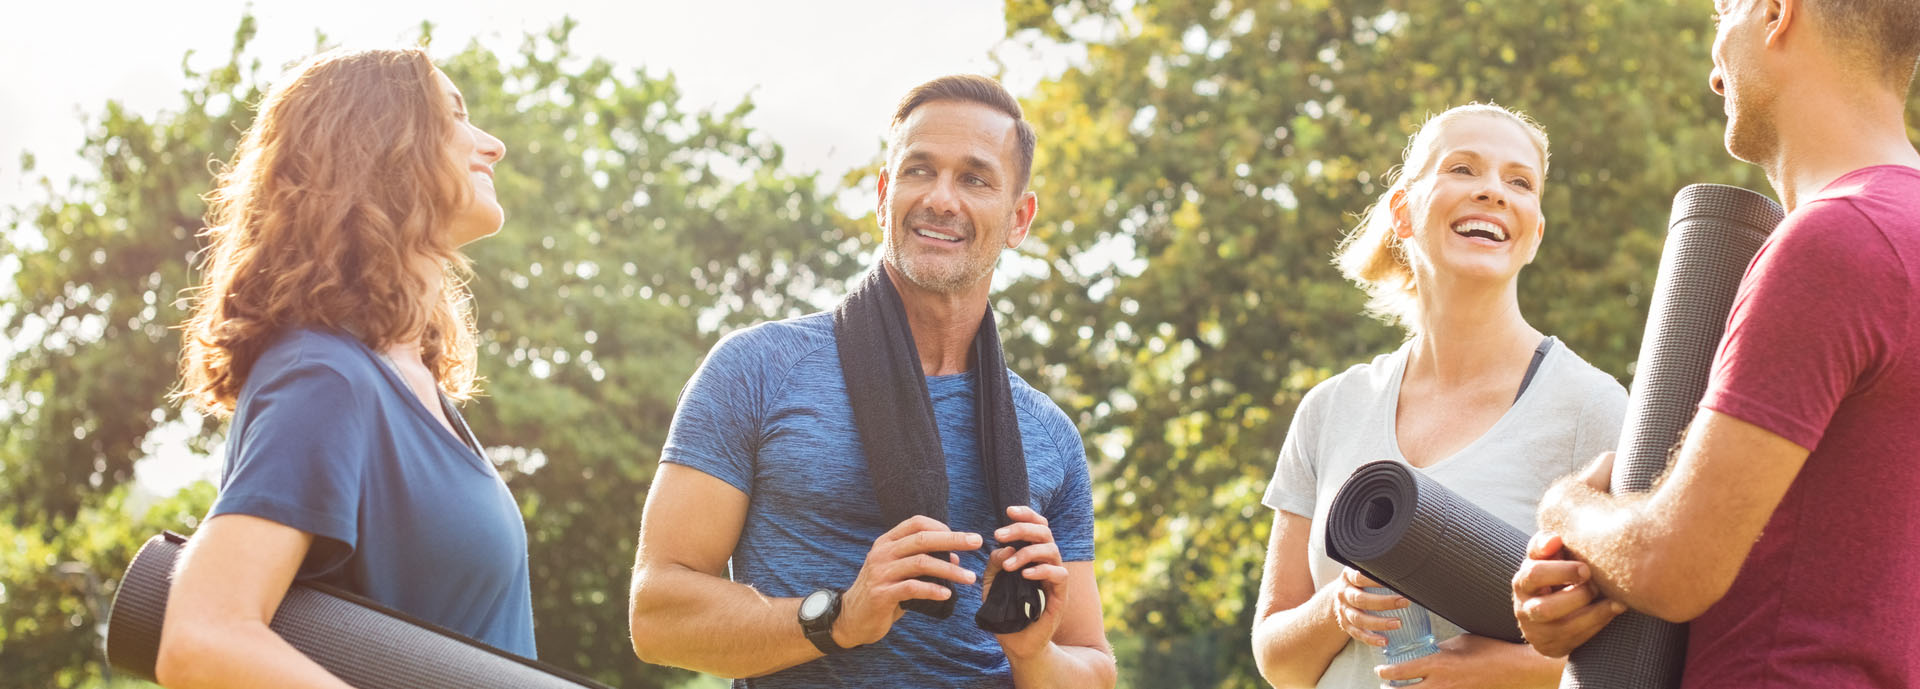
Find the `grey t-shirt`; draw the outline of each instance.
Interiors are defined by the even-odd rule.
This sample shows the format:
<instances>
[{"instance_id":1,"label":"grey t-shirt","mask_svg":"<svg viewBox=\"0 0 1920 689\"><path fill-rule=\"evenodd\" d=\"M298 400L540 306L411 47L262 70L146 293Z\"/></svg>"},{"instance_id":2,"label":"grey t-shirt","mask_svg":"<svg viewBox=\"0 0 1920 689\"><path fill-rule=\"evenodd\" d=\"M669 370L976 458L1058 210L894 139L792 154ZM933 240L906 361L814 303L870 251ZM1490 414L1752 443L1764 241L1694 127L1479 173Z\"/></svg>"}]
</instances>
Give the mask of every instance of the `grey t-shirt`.
<instances>
[{"instance_id":1,"label":"grey t-shirt","mask_svg":"<svg viewBox=\"0 0 1920 689\"><path fill-rule=\"evenodd\" d=\"M1487 432L1460 451L1419 470L1515 527L1532 534L1538 501L1550 483L1614 447L1626 408L1626 392L1618 382L1559 344L1546 353L1534 378L1519 399ZM1326 513L1334 495L1356 468L1373 460L1390 459L1405 462L1397 442L1395 413L1402 379L1411 345L1340 373L1310 390L1296 411L1263 504L1313 520L1307 551L1315 587L1323 587L1340 574L1343 566L1327 557L1324 547ZM1372 688L1382 684L1372 669L1384 662L1379 649L1352 640L1332 661L1317 685L1321 689ZM1442 617L1431 617L1436 640L1445 640L1462 632Z\"/></svg>"}]
</instances>

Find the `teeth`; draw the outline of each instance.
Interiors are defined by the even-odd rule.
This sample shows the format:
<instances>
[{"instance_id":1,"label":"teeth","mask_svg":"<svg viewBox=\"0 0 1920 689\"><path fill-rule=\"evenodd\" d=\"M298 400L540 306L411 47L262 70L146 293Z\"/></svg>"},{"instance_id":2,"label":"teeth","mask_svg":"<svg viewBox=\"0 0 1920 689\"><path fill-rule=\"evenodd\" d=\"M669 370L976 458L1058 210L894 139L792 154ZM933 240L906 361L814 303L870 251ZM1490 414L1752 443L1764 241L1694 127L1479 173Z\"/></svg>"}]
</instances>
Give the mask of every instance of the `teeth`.
<instances>
[{"instance_id":1,"label":"teeth","mask_svg":"<svg viewBox=\"0 0 1920 689\"><path fill-rule=\"evenodd\" d=\"M915 232L922 236L947 241L960 241L960 237L922 229L916 229Z\"/></svg>"},{"instance_id":2,"label":"teeth","mask_svg":"<svg viewBox=\"0 0 1920 689\"><path fill-rule=\"evenodd\" d=\"M1494 223L1478 220L1468 220L1454 225L1452 229L1458 234L1466 234L1476 230L1488 233L1500 241L1506 241L1507 233Z\"/></svg>"}]
</instances>

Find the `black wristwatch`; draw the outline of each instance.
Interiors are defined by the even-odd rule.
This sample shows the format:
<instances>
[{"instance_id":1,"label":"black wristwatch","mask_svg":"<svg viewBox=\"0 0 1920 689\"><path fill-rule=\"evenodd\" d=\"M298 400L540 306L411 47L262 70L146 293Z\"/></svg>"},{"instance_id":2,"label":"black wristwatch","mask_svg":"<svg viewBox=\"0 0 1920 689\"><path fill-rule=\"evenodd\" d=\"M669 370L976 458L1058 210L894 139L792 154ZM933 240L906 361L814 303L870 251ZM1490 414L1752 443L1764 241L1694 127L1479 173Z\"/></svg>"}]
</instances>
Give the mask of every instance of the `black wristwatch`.
<instances>
[{"instance_id":1,"label":"black wristwatch","mask_svg":"<svg viewBox=\"0 0 1920 689\"><path fill-rule=\"evenodd\" d=\"M824 654L831 655L847 650L836 643L832 636L832 627L841 611L840 592L829 589L820 589L809 594L801 600L798 615L799 622L807 639Z\"/></svg>"}]
</instances>

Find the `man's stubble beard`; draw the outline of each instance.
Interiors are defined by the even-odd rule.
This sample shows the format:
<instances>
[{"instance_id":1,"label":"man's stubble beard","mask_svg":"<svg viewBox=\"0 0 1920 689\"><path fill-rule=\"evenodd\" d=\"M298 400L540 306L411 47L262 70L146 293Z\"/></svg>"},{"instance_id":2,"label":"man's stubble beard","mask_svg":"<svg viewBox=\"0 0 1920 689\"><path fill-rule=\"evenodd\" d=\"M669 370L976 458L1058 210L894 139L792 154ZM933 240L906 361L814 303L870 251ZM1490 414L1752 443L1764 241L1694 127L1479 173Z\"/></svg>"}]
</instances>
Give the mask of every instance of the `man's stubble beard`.
<instances>
[{"instance_id":1,"label":"man's stubble beard","mask_svg":"<svg viewBox=\"0 0 1920 689\"><path fill-rule=\"evenodd\" d=\"M942 294L954 294L967 291L990 277L999 256L999 251L977 256L970 251L959 262L942 265L936 260L915 260L929 258L924 254L909 256L903 249L913 239L909 236L913 218L903 219L888 231L883 243L882 260L893 267L912 284L921 289ZM981 237L974 231L969 241L981 241Z\"/></svg>"}]
</instances>

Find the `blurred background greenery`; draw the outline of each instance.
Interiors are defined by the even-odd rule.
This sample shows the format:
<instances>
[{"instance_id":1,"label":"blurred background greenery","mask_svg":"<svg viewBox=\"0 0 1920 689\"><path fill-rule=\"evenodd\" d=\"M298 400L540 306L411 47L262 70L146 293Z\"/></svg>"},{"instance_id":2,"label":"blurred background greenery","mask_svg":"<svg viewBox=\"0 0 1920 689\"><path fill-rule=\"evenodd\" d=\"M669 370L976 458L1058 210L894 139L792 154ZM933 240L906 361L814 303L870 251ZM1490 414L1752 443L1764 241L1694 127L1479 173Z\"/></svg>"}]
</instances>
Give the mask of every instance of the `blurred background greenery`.
<instances>
[{"instance_id":1,"label":"blurred background greenery","mask_svg":"<svg viewBox=\"0 0 1920 689\"><path fill-rule=\"evenodd\" d=\"M1377 193L1412 129L1426 114L1477 99L1523 109L1547 127L1555 153L1544 200L1548 240L1520 285L1529 320L1624 381L1628 380L1672 194L1687 182L1722 182L1765 190L1765 179L1721 150L1721 100L1706 88L1712 7L1692 0L1273 0L1206 3L1006 0L1009 42L1084 47L1084 57L1022 96L1041 137L1033 184L1041 205L1031 240L1002 261L996 296L1011 366L1057 400L1083 429L1095 478L1099 579L1124 687L1258 687L1247 637L1271 512L1257 503L1296 403L1315 382L1399 343L1401 333L1360 315L1362 298L1327 262L1335 241ZM867 262L878 237L869 209L874 165L833 180L783 163L782 147L744 124L752 102L721 109L685 109L673 76L630 70L569 50L570 21L498 53L475 43L442 59L478 122L511 145L496 186L510 219L503 233L471 247L487 395L465 408L522 505L530 534L540 657L622 687L716 686L717 680L635 661L627 641L624 602L640 512L678 392L712 342L731 329L828 307ZM105 102L78 147L92 174L1 212L0 248L20 266L0 292L0 320L15 348L0 379L0 687L132 687L104 665L101 639L116 580L140 542L160 528L191 532L214 494L204 481L158 496L133 479L136 462L160 452L193 452L217 463L223 428L166 404L178 348L179 293L191 285L210 160L226 160L279 67L244 57L255 25L241 20L227 65L193 73L178 105L148 117Z\"/></svg>"}]
</instances>

